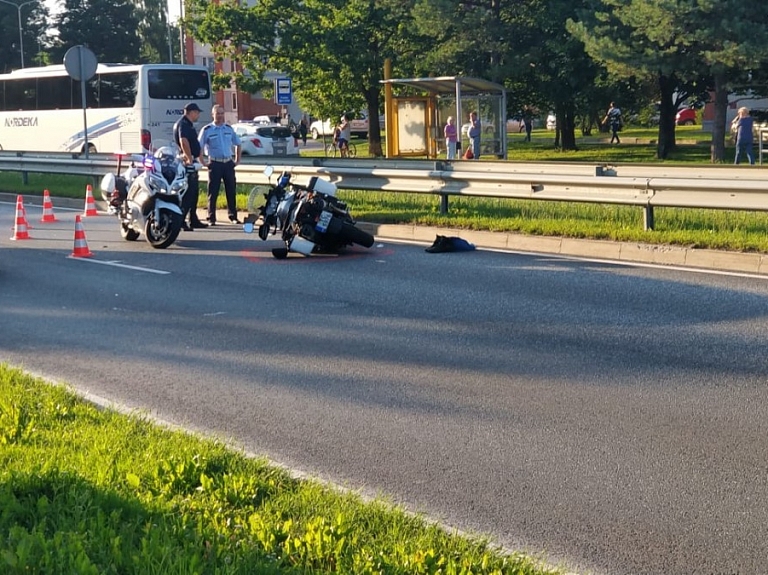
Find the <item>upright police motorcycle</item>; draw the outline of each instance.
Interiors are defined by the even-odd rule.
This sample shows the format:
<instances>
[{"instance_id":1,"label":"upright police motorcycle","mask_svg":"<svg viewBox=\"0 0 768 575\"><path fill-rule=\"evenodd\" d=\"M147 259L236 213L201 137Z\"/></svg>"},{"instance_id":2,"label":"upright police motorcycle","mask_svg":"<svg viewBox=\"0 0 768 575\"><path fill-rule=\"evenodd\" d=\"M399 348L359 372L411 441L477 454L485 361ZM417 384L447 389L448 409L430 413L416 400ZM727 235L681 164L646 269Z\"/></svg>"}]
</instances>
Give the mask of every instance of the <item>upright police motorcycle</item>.
<instances>
[{"instance_id":1,"label":"upright police motorcycle","mask_svg":"<svg viewBox=\"0 0 768 575\"><path fill-rule=\"evenodd\" d=\"M369 248L374 244L374 236L358 228L345 203L335 197L336 185L316 177L311 177L307 185L300 185L292 181L291 172L283 172L276 183L263 195L266 201L258 210L258 214L250 215L244 226L245 232L252 232L255 224L259 222L258 235L264 241L272 234L280 233L284 247L272 249L273 256L279 259L285 258L292 251L308 256L314 253L338 253L347 246L356 244ZM248 202L249 206L254 205L255 196L261 192L256 186ZM274 169L268 165L264 172L270 179Z\"/></svg>"},{"instance_id":2,"label":"upright police motorcycle","mask_svg":"<svg viewBox=\"0 0 768 575\"><path fill-rule=\"evenodd\" d=\"M128 241L136 241L142 232L151 246L157 249L163 249L173 244L181 230L183 221L182 200L188 187L187 170L176 149L169 147L160 147L154 155L132 156L131 166L120 175L122 155L118 155L118 165L116 173L108 173L102 179L100 186L102 197L109 207L109 212L118 217L121 236Z\"/></svg>"}]
</instances>

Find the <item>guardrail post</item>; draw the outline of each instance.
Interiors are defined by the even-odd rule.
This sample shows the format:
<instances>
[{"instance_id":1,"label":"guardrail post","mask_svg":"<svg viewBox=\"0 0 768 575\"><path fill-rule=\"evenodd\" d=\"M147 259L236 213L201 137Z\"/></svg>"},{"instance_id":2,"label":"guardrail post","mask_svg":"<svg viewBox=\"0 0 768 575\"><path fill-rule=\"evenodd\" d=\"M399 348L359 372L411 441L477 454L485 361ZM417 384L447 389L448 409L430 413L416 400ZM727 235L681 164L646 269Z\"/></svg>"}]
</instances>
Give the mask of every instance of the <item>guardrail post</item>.
<instances>
[{"instance_id":1,"label":"guardrail post","mask_svg":"<svg viewBox=\"0 0 768 575\"><path fill-rule=\"evenodd\" d=\"M22 180L22 184L27 186L28 182L28 172L24 171L21 172ZM18 152L17 151L16 156L20 158L23 158L23 152Z\"/></svg>"},{"instance_id":2,"label":"guardrail post","mask_svg":"<svg viewBox=\"0 0 768 575\"><path fill-rule=\"evenodd\" d=\"M654 207L648 203L644 208L644 231L654 231Z\"/></svg>"},{"instance_id":3,"label":"guardrail post","mask_svg":"<svg viewBox=\"0 0 768 575\"><path fill-rule=\"evenodd\" d=\"M448 194L441 194L440 197L440 203L439 214L444 215L448 213L449 205Z\"/></svg>"}]
</instances>

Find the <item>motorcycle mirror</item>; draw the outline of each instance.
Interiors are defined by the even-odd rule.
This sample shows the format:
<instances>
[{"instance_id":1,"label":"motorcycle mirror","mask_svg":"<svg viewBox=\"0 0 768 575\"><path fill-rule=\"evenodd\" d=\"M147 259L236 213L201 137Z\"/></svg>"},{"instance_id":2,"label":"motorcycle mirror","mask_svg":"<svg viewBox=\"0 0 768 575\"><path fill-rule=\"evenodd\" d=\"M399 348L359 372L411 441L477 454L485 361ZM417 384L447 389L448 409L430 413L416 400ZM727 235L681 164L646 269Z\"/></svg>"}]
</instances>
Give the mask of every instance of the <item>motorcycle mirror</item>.
<instances>
[{"instance_id":1,"label":"motorcycle mirror","mask_svg":"<svg viewBox=\"0 0 768 575\"><path fill-rule=\"evenodd\" d=\"M245 222L243 225L243 229L245 233L253 233L254 229L254 224L251 222Z\"/></svg>"},{"instance_id":2,"label":"motorcycle mirror","mask_svg":"<svg viewBox=\"0 0 768 575\"><path fill-rule=\"evenodd\" d=\"M268 179L269 179L274 172L274 168L270 165L267 165L264 169L264 173Z\"/></svg>"}]
</instances>

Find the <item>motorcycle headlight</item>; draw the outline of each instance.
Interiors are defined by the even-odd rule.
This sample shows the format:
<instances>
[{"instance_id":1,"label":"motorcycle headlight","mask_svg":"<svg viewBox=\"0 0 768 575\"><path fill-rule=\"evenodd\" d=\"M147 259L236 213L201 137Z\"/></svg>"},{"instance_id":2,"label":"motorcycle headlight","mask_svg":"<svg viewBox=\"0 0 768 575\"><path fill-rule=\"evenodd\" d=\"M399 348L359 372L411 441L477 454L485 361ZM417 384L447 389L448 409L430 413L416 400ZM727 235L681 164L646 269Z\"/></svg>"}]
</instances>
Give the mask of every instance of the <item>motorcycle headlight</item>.
<instances>
[{"instance_id":1,"label":"motorcycle headlight","mask_svg":"<svg viewBox=\"0 0 768 575\"><path fill-rule=\"evenodd\" d=\"M187 185L187 184L182 178L181 180L177 180L172 183L171 188L171 192L174 193L179 193L179 194L186 189Z\"/></svg>"}]
</instances>

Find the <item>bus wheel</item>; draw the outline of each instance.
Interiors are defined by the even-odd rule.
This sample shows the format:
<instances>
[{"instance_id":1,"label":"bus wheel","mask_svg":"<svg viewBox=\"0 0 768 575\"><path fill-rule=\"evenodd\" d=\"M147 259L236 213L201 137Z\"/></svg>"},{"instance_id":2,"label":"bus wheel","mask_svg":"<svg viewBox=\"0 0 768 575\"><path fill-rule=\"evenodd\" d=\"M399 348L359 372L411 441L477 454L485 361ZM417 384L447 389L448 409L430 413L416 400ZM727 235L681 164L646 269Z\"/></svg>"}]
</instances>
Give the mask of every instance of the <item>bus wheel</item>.
<instances>
[{"instance_id":1,"label":"bus wheel","mask_svg":"<svg viewBox=\"0 0 768 575\"><path fill-rule=\"evenodd\" d=\"M88 146L88 152L89 154L93 154L97 153L96 146L91 143L89 143ZM85 147L83 147L82 152L83 154L85 151Z\"/></svg>"}]
</instances>

